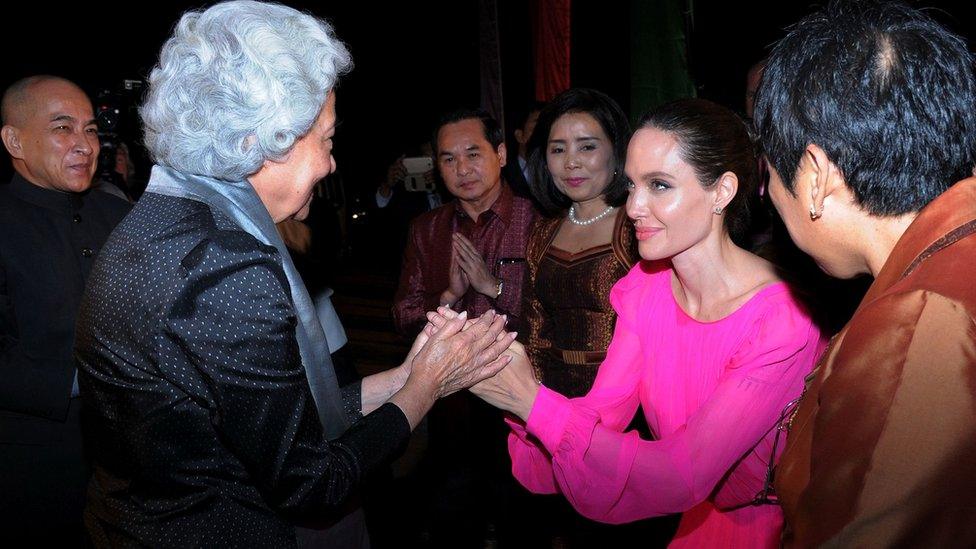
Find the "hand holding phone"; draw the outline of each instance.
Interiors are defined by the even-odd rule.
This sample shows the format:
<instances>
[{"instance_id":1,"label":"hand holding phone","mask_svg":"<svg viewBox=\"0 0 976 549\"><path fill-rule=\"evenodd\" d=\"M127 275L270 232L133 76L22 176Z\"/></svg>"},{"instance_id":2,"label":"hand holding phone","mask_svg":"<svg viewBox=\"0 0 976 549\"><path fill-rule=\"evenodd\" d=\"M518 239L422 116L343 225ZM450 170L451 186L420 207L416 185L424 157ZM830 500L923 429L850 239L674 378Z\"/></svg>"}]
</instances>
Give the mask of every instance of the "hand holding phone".
<instances>
[{"instance_id":1,"label":"hand holding phone","mask_svg":"<svg viewBox=\"0 0 976 549\"><path fill-rule=\"evenodd\" d=\"M408 157L403 159L402 162L407 172L404 178L404 186L406 190L417 192L433 191L435 187L434 185L433 178L424 176L433 171L433 162L432 157Z\"/></svg>"}]
</instances>

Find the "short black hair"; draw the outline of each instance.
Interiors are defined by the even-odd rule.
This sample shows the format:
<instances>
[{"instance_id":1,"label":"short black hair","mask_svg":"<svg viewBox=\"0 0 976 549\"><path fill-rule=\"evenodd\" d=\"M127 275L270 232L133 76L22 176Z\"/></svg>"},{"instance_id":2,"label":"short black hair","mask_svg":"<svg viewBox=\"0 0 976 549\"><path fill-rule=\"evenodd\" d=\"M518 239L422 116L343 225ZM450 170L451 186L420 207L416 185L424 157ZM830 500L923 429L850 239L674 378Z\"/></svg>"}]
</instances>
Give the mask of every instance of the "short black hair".
<instances>
[{"instance_id":1,"label":"short black hair","mask_svg":"<svg viewBox=\"0 0 976 549\"><path fill-rule=\"evenodd\" d=\"M621 206L627 199L627 179L624 170L626 150L631 133L627 118L618 104L603 92L586 88L571 88L557 95L541 110L533 133L527 144L528 157L527 162L531 176L529 187L539 206L548 215L557 215L571 206L571 200L556 187L548 168L546 153L551 128L561 116L571 113L585 113L591 115L600 125L610 142L613 154L611 159L613 175L604 192L604 198L608 205Z\"/></svg>"},{"instance_id":2,"label":"short black hair","mask_svg":"<svg viewBox=\"0 0 976 549\"><path fill-rule=\"evenodd\" d=\"M899 2L833 0L826 8L801 20L772 49L757 97L754 119L767 157L792 195L797 168L807 144L817 144L842 172L860 207L874 215L898 215L920 210L956 182L971 175L976 159L976 86L973 75L973 60L964 41L920 11Z\"/></svg>"},{"instance_id":3,"label":"short black hair","mask_svg":"<svg viewBox=\"0 0 976 549\"><path fill-rule=\"evenodd\" d=\"M735 244L746 247L751 215L756 203L759 165L755 147L747 125L744 120L728 108L703 99L681 99L661 106L646 114L639 123L639 128L654 128L672 135L677 142L682 159L693 168L700 184L706 188L712 187L723 173L730 172L736 175L738 182L737 193L726 207L725 226Z\"/></svg>"},{"instance_id":4,"label":"short black hair","mask_svg":"<svg viewBox=\"0 0 976 549\"><path fill-rule=\"evenodd\" d=\"M485 138L496 151L500 145L504 142L504 136L500 126L493 116L483 109L475 109L463 108L446 113L440 117L433 131L431 139L431 145L435 155L439 154L437 141L440 129L446 125L471 119L475 119L481 122Z\"/></svg>"}]
</instances>

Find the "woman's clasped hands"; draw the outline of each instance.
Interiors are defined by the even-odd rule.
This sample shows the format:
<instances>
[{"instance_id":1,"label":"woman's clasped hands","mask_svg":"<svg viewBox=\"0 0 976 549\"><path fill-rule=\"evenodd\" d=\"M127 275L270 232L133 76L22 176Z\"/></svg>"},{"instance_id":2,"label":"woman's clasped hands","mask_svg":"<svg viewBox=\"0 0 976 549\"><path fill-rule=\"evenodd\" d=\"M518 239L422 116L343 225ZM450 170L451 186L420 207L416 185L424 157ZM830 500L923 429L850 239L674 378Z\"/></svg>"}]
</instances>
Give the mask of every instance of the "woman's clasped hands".
<instances>
[{"instance_id":1,"label":"woman's clasped hands","mask_svg":"<svg viewBox=\"0 0 976 549\"><path fill-rule=\"evenodd\" d=\"M492 406L511 413L526 421L536 397L540 384L536 378L531 364L523 346L515 340L516 332L502 332L496 336L499 341L509 341L508 347L499 358L508 362L497 372L470 387L471 392ZM485 316L494 313L490 311L478 319L466 319L466 313L458 313L446 307L440 307L435 311L427 312L428 323L434 330L450 326L464 318L463 332L475 327Z\"/></svg>"}]
</instances>

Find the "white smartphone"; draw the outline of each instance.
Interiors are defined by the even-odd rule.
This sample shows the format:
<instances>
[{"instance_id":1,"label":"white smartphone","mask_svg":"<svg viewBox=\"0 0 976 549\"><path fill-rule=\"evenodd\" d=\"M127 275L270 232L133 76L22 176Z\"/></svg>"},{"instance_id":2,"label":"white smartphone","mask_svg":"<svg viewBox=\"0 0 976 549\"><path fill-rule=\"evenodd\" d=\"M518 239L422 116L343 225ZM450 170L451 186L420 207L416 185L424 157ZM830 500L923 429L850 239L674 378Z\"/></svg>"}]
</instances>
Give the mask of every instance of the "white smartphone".
<instances>
[{"instance_id":1,"label":"white smartphone","mask_svg":"<svg viewBox=\"0 0 976 549\"><path fill-rule=\"evenodd\" d=\"M433 170L433 162L431 157L423 156L425 157L408 157L403 159L403 164L408 174L422 174Z\"/></svg>"},{"instance_id":2,"label":"white smartphone","mask_svg":"<svg viewBox=\"0 0 976 549\"><path fill-rule=\"evenodd\" d=\"M429 180L424 174L408 173L404 179L404 187L407 191L416 192L427 192L434 191L436 187L433 179Z\"/></svg>"}]
</instances>

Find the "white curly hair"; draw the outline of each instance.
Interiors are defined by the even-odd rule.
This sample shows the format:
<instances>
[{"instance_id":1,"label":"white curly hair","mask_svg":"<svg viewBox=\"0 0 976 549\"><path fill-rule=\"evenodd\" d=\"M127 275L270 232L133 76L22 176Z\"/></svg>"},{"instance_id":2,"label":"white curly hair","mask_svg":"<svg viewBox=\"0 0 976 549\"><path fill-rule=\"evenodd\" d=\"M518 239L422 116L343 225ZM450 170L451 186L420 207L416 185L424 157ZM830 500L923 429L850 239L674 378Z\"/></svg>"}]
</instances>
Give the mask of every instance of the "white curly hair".
<instances>
[{"instance_id":1,"label":"white curly hair","mask_svg":"<svg viewBox=\"0 0 976 549\"><path fill-rule=\"evenodd\" d=\"M328 22L280 4L243 0L222 2L202 11L186 11L162 49L159 62L150 75L147 96L140 110L144 126L145 144L155 163L186 173L234 181L242 180L258 171L265 161L281 159L310 130L338 77L352 69L352 58Z\"/></svg>"}]
</instances>

